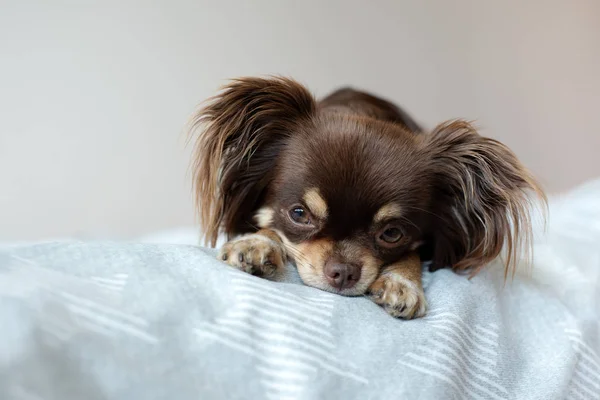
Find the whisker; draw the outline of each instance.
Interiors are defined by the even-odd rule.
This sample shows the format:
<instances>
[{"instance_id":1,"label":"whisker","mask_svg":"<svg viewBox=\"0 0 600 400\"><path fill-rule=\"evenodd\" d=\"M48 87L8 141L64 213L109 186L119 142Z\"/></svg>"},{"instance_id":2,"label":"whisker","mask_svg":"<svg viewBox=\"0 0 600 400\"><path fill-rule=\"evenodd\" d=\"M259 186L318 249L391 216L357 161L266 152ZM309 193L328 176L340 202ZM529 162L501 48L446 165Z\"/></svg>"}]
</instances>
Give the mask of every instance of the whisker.
<instances>
[{"instance_id":1,"label":"whisker","mask_svg":"<svg viewBox=\"0 0 600 400\"><path fill-rule=\"evenodd\" d=\"M315 266L310 262L306 256L302 254L299 250L294 247L290 245L286 245L286 250L291 254L295 261L299 261L303 264L309 266L311 269L316 270Z\"/></svg>"},{"instance_id":2,"label":"whisker","mask_svg":"<svg viewBox=\"0 0 600 400\"><path fill-rule=\"evenodd\" d=\"M407 218L405 217L400 217L399 219L405 222L406 222L414 227L419 231L420 231L420 228L415 224Z\"/></svg>"},{"instance_id":3,"label":"whisker","mask_svg":"<svg viewBox=\"0 0 600 400\"><path fill-rule=\"evenodd\" d=\"M406 208L410 210L414 210L421 211L439 218L446 223L448 223L448 220L440 215L436 213L429 211L430 210L408 205L410 206L403 206Z\"/></svg>"},{"instance_id":4,"label":"whisker","mask_svg":"<svg viewBox=\"0 0 600 400\"><path fill-rule=\"evenodd\" d=\"M302 254L299 250L290 247L286 247L289 252L293 257L295 260L299 260L305 262L303 263L308 263L309 261L306 257L306 256Z\"/></svg>"}]
</instances>

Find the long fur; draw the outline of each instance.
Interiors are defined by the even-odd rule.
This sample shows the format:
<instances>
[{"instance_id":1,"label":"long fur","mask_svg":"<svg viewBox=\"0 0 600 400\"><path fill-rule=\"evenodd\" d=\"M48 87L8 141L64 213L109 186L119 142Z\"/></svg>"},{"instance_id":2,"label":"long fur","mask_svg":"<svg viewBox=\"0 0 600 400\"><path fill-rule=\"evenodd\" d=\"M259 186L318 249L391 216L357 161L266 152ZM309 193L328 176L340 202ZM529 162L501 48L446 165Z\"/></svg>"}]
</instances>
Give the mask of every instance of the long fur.
<instances>
[{"instance_id":1,"label":"long fur","mask_svg":"<svg viewBox=\"0 0 600 400\"><path fill-rule=\"evenodd\" d=\"M229 235L253 229L250 216L269 182L280 146L292 129L292 125L310 117L315 108L315 103L310 93L301 85L291 79L276 77L271 79L247 78L233 80L197 114L192 123L192 132L198 132L195 144L193 166L193 179L197 209L206 243L214 247L221 227Z\"/></svg>"},{"instance_id":2,"label":"long fur","mask_svg":"<svg viewBox=\"0 0 600 400\"><path fill-rule=\"evenodd\" d=\"M436 217L428 228L429 236L425 238L433 248L432 260L434 269L449 266L458 271L469 271L473 274L506 250L505 276L514 271L519 255L528 252L531 239L531 225L530 214L534 195L546 202L545 195L535 180L519 161L511 150L498 141L480 136L472 125L464 121L449 121L438 126L428 135L409 116L393 104L364 93L348 89L336 92L318 104L305 87L289 78L243 78L234 80L198 112L192 123L196 136L193 165L196 204L206 243L214 246L220 231L230 236L258 230L253 224L252 217L265 201L265 195L277 172L278 158L296 131L311 129L318 113L320 121L328 118L334 125L340 118L324 111L348 113L348 118L359 119L375 129L380 125L389 131L389 123L397 124L397 129L419 136L420 149L419 174L427 175L422 184L431 202L422 206L427 214ZM377 124L368 122L377 120L386 122Z\"/></svg>"},{"instance_id":3,"label":"long fur","mask_svg":"<svg viewBox=\"0 0 600 400\"><path fill-rule=\"evenodd\" d=\"M465 121L457 120L443 123L436 127L427 138L427 145L432 153L431 168L436 180L436 202L444 204L435 209L446 215L451 224L440 224L441 235L437 237L434 260L440 267L450 265L456 270L468 270L473 275L506 249L505 278L511 270L513 275L519 257L524 254L528 258L532 237L531 213L539 197L545 205L546 198L538 183L508 147L496 140L480 136L472 125Z\"/></svg>"}]
</instances>

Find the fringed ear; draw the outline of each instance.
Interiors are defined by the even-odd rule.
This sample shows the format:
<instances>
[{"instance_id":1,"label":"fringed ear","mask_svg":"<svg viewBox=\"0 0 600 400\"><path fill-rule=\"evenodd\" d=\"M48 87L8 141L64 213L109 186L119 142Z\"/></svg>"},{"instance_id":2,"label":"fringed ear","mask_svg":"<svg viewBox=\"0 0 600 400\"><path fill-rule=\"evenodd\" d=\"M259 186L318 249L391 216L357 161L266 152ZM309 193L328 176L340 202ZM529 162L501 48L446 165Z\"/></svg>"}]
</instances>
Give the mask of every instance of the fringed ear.
<instances>
[{"instance_id":1,"label":"fringed ear","mask_svg":"<svg viewBox=\"0 0 600 400\"><path fill-rule=\"evenodd\" d=\"M192 120L192 134L196 137L195 141L193 165L193 180L197 208L206 244L214 247L221 228L228 236L253 229L249 222L259 200L270 180L279 152L285 141L293 132L296 124L311 117L315 109L315 101L306 88L291 79L277 78L244 78L233 80L199 112Z\"/></svg>"},{"instance_id":2,"label":"fringed ear","mask_svg":"<svg viewBox=\"0 0 600 400\"><path fill-rule=\"evenodd\" d=\"M469 271L473 276L486 264L505 251L505 279L510 271L514 274L517 262L522 253L529 259L532 234L531 214L538 198L546 205L546 197L538 184L509 148L496 140L480 136L470 124L464 121L449 121L438 126L426 140L427 149L431 155L431 166L434 188L434 211L441 218L433 234L434 246L433 269L450 265L456 270Z\"/></svg>"}]
</instances>

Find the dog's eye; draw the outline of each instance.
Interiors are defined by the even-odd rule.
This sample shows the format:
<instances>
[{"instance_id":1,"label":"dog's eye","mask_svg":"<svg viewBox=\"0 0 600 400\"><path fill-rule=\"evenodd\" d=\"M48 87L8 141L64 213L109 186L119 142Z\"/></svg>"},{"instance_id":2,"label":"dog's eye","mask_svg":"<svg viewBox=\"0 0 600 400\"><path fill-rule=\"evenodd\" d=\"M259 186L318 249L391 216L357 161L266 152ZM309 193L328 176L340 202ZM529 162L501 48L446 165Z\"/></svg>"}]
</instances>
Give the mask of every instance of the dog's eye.
<instances>
[{"instance_id":1,"label":"dog's eye","mask_svg":"<svg viewBox=\"0 0 600 400\"><path fill-rule=\"evenodd\" d=\"M383 231L379 237L380 240L388 244L394 244L398 242L402 238L403 234L401 230L399 228L395 227L389 227Z\"/></svg>"},{"instance_id":2,"label":"dog's eye","mask_svg":"<svg viewBox=\"0 0 600 400\"><path fill-rule=\"evenodd\" d=\"M309 213L303 207L299 206L294 206L289 212L289 216L291 220L295 223L300 225L311 226L312 224L311 218Z\"/></svg>"}]
</instances>

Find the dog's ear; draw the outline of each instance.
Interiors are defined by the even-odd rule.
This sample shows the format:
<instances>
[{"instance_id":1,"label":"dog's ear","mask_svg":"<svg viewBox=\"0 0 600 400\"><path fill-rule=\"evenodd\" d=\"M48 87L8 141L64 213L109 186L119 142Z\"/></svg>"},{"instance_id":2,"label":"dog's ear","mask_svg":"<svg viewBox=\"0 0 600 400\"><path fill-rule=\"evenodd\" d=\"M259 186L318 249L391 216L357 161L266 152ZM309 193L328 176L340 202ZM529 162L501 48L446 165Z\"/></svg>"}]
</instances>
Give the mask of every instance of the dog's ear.
<instances>
[{"instance_id":1,"label":"dog's ear","mask_svg":"<svg viewBox=\"0 0 600 400\"><path fill-rule=\"evenodd\" d=\"M440 219L433 229L433 244L434 248L432 269L450 266L457 270L469 271L474 275L486 264L505 251L505 278L511 269L513 274L522 251L528 257L532 236L531 213L538 198L545 206L547 198L534 179L509 148L496 140L480 136L469 123L462 121L450 121L437 126L432 134L425 137L427 151L430 155L430 165L434 184L433 211Z\"/></svg>"},{"instance_id":2,"label":"dog's ear","mask_svg":"<svg viewBox=\"0 0 600 400\"><path fill-rule=\"evenodd\" d=\"M221 228L228 236L251 230L252 214L271 179L278 155L287 138L294 132L294 126L311 118L315 110L315 101L306 88L291 79L275 77L271 78L242 78L231 81L192 119L192 132L196 133L193 164L193 176L196 204L206 243L214 246Z\"/></svg>"}]
</instances>

